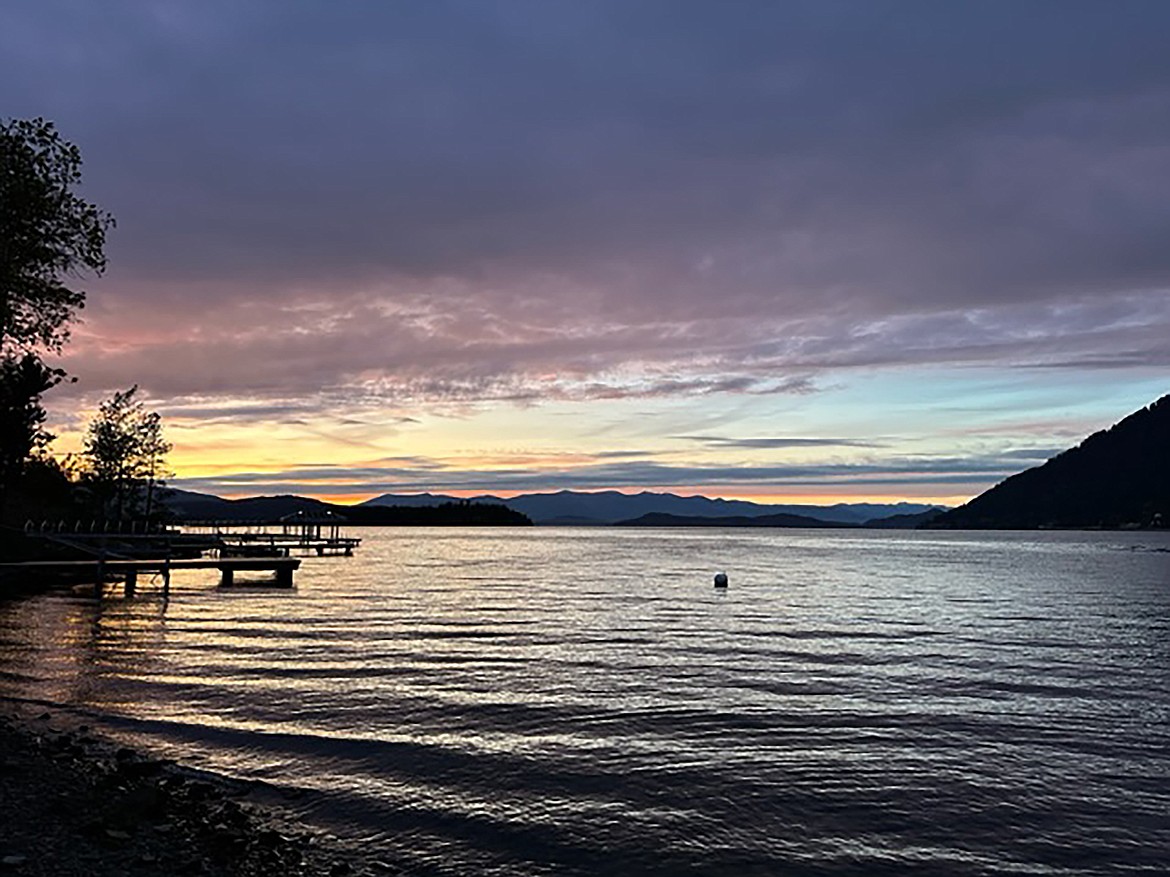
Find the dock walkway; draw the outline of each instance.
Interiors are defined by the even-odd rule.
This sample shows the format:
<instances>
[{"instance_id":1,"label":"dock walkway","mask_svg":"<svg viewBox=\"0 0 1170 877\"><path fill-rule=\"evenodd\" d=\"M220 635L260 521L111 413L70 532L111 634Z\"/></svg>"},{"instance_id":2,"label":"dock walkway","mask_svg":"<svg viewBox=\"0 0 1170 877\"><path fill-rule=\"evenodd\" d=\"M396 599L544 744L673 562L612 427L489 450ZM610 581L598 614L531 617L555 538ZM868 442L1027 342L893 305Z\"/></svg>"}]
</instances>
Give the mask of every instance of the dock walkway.
<instances>
[{"instance_id":1,"label":"dock walkway","mask_svg":"<svg viewBox=\"0 0 1170 877\"><path fill-rule=\"evenodd\" d=\"M300 558L282 557L221 557L217 558L176 559L166 558L100 558L77 560L43 560L0 563L0 572L55 574L75 574L87 577L92 571L96 592L100 594L106 575L114 573L124 575L126 596L133 596L139 573L162 573L164 585L164 596L169 595L170 575L173 570L196 569L218 569L221 574L221 586L233 585L236 571L270 571L274 573L274 582L277 587L288 588L293 587L293 573L301 564Z\"/></svg>"},{"instance_id":2,"label":"dock walkway","mask_svg":"<svg viewBox=\"0 0 1170 877\"><path fill-rule=\"evenodd\" d=\"M262 532L252 532L236 533L221 531L216 534L222 545L221 552L241 551L246 552L260 550L273 554L282 554L287 555L294 550L315 552L317 556L334 555L352 556L354 549L360 545L362 539L354 537L305 537L298 534L286 534Z\"/></svg>"},{"instance_id":3,"label":"dock walkway","mask_svg":"<svg viewBox=\"0 0 1170 877\"><path fill-rule=\"evenodd\" d=\"M361 538L341 535L339 520L332 517L325 523L295 516L290 516L278 521L254 520L195 520L183 522L184 534L192 538L200 536L217 540L221 554L254 554L262 552L269 555L288 555L295 551L314 553L318 556L351 556L361 543Z\"/></svg>"}]
</instances>

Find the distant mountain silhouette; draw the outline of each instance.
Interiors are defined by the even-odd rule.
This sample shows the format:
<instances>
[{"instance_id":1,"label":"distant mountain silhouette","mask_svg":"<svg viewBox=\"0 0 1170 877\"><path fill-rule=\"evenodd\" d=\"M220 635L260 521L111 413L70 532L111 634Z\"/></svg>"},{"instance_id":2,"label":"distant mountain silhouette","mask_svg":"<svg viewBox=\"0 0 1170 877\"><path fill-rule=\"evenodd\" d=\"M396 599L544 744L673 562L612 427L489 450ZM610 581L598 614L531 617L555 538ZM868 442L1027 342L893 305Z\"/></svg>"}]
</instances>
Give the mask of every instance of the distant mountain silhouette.
<instances>
[{"instance_id":1,"label":"distant mountain silhouette","mask_svg":"<svg viewBox=\"0 0 1170 877\"><path fill-rule=\"evenodd\" d=\"M826 521L804 516L783 513L754 516L705 517L699 516L682 516L663 513L650 513L631 520L618 522L616 526L677 527L773 527L796 528L847 528L859 525Z\"/></svg>"},{"instance_id":2,"label":"distant mountain silhouette","mask_svg":"<svg viewBox=\"0 0 1170 877\"><path fill-rule=\"evenodd\" d=\"M649 492L628 495L617 491L536 493L505 499L487 494L468 500L438 494L387 494L356 505L341 505L293 495L269 496L230 500L203 493L172 489L164 502L180 520L256 520L273 521L298 511L317 512L333 510L354 522L373 520L365 510L381 508L422 509L453 505L502 506L520 514L526 521L546 525L599 526L632 520L648 514L671 515L680 518L751 518L781 515L799 516L813 521L810 527L825 523L858 526L914 526L913 517L937 511L937 507L913 503L882 504L862 503L826 506L757 504L752 502ZM395 513L394 522L404 521L411 516ZM431 519L422 511L413 517L420 521ZM878 520L889 520L890 524L879 524ZM761 524L765 526L784 526L780 524Z\"/></svg>"},{"instance_id":3,"label":"distant mountain silhouette","mask_svg":"<svg viewBox=\"0 0 1170 877\"><path fill-rule=\"evenodd\" d=\"M1132 414L1109 429L1091 435L1080 444L1039 466L1014 475L962 506L941 515L928 525L933 528L970 529L1102 528L1165 525L1170 514L1170 394Z\"/></svg>"},{"instance_id":4,"label":"distant mountain silhouette","mask_svg":"<svg viewBox=\"0 0 1170 877\"><path fill-rule=\"evenodd\" d=\"M946 511L941 508L931 508L924 512L913 514L899 514L867 520L862 526L868 528L891 529L916 529L932 522Z\"/></svg>"},{"instance_id":5,"label":"distant mountain silhouette","mask_svg":"<svg viewBox=\"0 0 1170 877\"><path fill-rule=\"evenodd\" d=\"M483 503L471 503L458 501L434 506L355 506L332 505L330 509L345 519L347 524L362 526L532 526L532 521L526 516L501 504Z\"/></svg>"},{"instance_id":6,"label":"distant mountain silhouette","mask_svg":"<svg viewBox=\"0 0 1170 877\"><path fill-rule=\"evenodd\" d=\"M825 506L803 505L769 505L736 500L714 499L702 496L683 496L667 493L646 492L627 494L616 491L582 492L566 490L552 493L536 493L504 498L488 495L474 497L473 502L501 503L526 515L538 524L602 525L631 520L647 514L659 513L687 517L754 517L779 514L803 515L817 520L846 524L862 524L872 519L905 514L918 514L937 507L913 503L881 504L860 503ZM452 497L428 494L406 495L387 494L368 501L362 505L429 505L453 501Z\"/></svg>"},{"instance_id":7,"label":"distant mountain silhouette","mask_svg":"<svg viewBox=\"0 0 1170 877\"><path fill-rule=\"evenodd\" d=\"M252 521L275 522L286 516L302 511L314 514L332 513L343 519L346 524L357 526L467 526L490 525L522 526L532 524L531 520L521 513L497 503L471 503L455 500L431 504L382 506L332 504L314 499L289 495L257 497L234 500L223 499L212 495L172 489L164 501L174 515L182 521Z\"/></svg>"},{"instance_id":8,"label":"distant mountain silhouette","mask_svg":"<svg viewBox=\"0 0 1170 877\"><path fill-rule=\"evenodd\" d=\"M314 512L325 512L331 505L315 499L289 495L253 497L235 500L224 499L214 495L169 488L163 502L175 516L183 520L263 520L272 521L299 511Z\"/></svg>"}]
</instances>

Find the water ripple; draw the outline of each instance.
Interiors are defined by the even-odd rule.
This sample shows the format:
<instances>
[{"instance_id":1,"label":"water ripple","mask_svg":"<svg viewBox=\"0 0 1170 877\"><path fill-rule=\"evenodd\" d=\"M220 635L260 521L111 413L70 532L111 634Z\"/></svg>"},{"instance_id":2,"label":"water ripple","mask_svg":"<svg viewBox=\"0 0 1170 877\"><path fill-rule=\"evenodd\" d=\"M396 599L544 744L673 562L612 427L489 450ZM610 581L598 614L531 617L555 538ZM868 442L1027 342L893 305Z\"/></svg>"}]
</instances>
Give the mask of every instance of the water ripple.
<instances>
[{"instance_id":1,"label":"water ripple","mask_svg":"<svg viewBox=\"0 0 1170 877\"><path fill-rule=\"evenodd\" d=\"M93 721L168 754L290 791L303 814L374 845L409 874L844 875L1170 874L1170 693L1170 541L1162 534L942 534L548 529L532 531L370 530L357 558L306 560L295 592L215 590L193 574L179 574L166 612L147 588L138 600L101 606L63 595L0 605L0 693L72 706ZM731 567L733 588L714 594L709 572Z\"/></svg>"}]
</instances>

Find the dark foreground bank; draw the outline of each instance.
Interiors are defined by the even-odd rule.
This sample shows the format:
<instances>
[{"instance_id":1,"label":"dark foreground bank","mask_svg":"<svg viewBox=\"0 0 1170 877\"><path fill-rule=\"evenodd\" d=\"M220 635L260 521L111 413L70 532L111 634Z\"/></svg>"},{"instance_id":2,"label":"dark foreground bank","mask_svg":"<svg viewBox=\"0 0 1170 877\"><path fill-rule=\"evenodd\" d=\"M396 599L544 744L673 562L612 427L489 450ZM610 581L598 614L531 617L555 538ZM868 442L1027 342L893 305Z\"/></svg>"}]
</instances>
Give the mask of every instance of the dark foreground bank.
<instances>
[{"instance_id":1,"label":"dark foreground bank","mask_svg":"<svg viewBox=\"0 0 1170 877\"><path fill-rule=\"evenodd\" d=\"M388 875L402 872L322 832L299 825L274 802L256 802L265 795L259 787L185 769L171 762L152 759L94 736L85 726L66 730L49 712L24 712L0 701L0 865L0 875L223 875Z\"/></svg>"}]
</instances>

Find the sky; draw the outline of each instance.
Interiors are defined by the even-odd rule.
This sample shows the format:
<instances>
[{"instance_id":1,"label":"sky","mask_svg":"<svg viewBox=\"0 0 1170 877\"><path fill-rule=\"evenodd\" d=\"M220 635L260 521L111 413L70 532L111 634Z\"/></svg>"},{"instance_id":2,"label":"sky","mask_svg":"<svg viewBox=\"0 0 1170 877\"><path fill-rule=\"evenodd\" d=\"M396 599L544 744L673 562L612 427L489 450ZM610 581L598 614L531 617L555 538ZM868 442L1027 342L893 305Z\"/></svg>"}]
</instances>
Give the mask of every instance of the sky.
<instances>
[{"instance_id":1,"label":"sky","mask_svg":"<svg viewBox=\"0 0 1170 877\"><path fill-rule=\"evenodd\" d=\"M174 486L232 496L294 492L350 502L387 492L511 493L566 489L660 490L772 501L964 501L1170 391L1170 3L1060 0L855 2L744 0L479 0L475 2L11 0L0 6L0 118L47 117L83 152L84 195L115 215L105 276L77 278L89 299L61 363L79 380L46 396L58 454L75 449L98 401L133 384L164 419Z\"/></svg>"}]
</instances>

